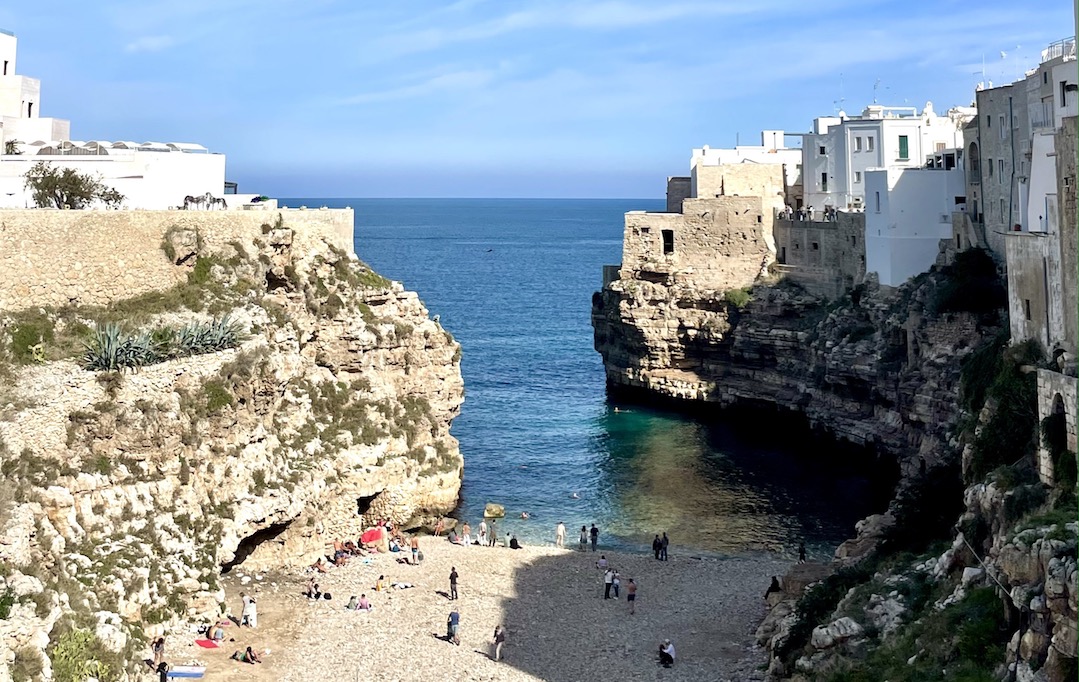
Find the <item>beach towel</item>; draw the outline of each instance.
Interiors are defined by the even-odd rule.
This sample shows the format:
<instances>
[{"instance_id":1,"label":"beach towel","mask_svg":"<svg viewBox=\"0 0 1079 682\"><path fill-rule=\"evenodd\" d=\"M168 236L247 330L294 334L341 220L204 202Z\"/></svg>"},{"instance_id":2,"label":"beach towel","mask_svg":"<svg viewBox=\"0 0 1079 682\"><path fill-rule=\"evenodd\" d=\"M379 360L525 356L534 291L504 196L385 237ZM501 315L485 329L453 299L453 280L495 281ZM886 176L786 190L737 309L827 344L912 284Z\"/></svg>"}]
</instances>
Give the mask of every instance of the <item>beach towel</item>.
<instances>
[{"instance_id":1,"label":"beach towel","mask_svg":"<svg viewBox=\"0 0 1079 682\"><path fill-rule=\"evenodd\" d=\"M168 678L200 679L204 677L205 670L205 666L173 666L167 673Z\"/></svg>"},{"instance_id":2,"label":"beach towel","mask_svg":"<svg viewBox=\"0 0 1079 682\"><path fill-rule=\"evenodd\" d=\"M219 648L218 644L212 640L208 639L196 639L195 642L199 647L211 649L214 648Z\"/></svg>"},{"instance_id":3,"label":"beach towel","mask_svg":"<svg viewBox=\"0 0 1079 682\"><path fill-rule=\"evenodd\" d=\"M382 528L372 528L362 534L360 538L362 544L369 544L378 543L382 538Z\"/></svg>"}]
</instances>

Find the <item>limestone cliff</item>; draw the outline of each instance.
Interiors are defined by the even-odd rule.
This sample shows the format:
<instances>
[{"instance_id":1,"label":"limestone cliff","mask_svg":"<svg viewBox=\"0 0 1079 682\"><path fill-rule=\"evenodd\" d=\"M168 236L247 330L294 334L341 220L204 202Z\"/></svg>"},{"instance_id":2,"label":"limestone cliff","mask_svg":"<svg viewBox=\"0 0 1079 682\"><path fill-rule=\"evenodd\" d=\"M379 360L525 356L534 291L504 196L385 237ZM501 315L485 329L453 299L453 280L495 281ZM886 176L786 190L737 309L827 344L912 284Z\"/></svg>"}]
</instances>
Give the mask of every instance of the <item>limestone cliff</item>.
<instances>
[{"instance_id":1,"label":"limestone cliff","mask_svg":"<svg viewBox=\"0 0 1079 682\"><path fill-rule=\"evenodd\" d=\"M463 399L459 345L428 313L416 295L368 270L353 254L326 241L304 238L279 220L225 245L196 229L169 229L155 257L172 261L181 284L100 306L1 312L0 465L0 680L8 673L49 680L57 656L80 644L85 659L108 669L99 679L119 679L139 646L177 618L220 614L217 575L239 562L255 570L308 563L338 537L356 537L365 521L387 517L406 527L426 524L456 506L463 461L449 429ZM128 329L161 330L225 315L243 332L237 347L167 360L124 372L91 372L80 365L78 344L97 323L116 322ZM87 644L71 633L95 633Z\"/></svg>"}]
</instances>

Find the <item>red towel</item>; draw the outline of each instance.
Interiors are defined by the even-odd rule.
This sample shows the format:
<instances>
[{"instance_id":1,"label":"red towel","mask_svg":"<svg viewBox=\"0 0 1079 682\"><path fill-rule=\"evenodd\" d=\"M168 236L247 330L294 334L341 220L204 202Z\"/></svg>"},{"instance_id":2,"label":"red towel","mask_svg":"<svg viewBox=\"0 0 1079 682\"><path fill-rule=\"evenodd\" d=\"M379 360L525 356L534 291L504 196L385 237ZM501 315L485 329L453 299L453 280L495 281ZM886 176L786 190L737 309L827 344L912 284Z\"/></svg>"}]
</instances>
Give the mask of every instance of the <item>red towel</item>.
<instances>
[{"instance_id":1,"label":"red towel","mask_svg":"<svg viewBox=\"0 0 1079 682\"><path fill-rule=\"evenodd\" d=\"M215 642L211 640L207 639L198 639L194 641L199 647L211 649L214 648L219 648L219 645Z\"/></svg>"}]
</instances>

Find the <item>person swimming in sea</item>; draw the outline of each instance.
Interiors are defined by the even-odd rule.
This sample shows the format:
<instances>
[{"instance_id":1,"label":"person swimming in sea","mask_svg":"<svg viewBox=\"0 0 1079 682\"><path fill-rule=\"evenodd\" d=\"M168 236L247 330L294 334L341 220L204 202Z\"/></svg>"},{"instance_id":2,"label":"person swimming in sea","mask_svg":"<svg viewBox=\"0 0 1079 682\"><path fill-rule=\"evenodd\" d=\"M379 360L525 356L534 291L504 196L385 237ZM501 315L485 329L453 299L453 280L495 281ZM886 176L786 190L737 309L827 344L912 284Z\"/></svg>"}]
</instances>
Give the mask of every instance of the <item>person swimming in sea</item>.
<instances>
[{"instance_id":1,"label":"person swimming in sea","mask_svg":"<svg viewBox=\"0 0 1079 682\"><path fill-rule=\"evenodd\" d=\"M520 518L526 520L530 518L530 514L526 511L522 512L521 513Z\"/></svg>"}]
</instances>

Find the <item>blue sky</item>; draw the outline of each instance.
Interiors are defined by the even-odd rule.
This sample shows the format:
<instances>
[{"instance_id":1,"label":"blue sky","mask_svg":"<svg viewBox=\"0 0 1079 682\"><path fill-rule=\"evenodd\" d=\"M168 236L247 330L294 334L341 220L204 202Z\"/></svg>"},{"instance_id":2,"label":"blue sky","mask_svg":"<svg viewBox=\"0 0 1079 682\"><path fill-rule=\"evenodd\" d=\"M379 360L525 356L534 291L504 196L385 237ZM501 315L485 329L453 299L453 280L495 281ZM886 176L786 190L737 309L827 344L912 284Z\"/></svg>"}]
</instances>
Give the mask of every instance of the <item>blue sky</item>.
<instances>
[{"instance_id":1,"label":"blue sky","mask_svg":"<svg viewBox=\"0 0 1079 682\"><path fill-rule=\"evenodd\" d=\"M920 107L930 99L937 111L970 103L984 54L988 78L1000 84L1036 62L1044 45L1074 33L1072 2L1065 0L877 0L551 1L465 0L458 2L335 0L186 0L182 2L6 0L0 7L0 26L19 35L19 73L43 79L42 114L71 119L75 139L194 141L228 154L228 175L242 190L284 196L415 197L660 197L667 175L687 173L691 147L757 143L762 127L807 132L813 117L834 113L842 96L845 110L858 112L876 96L882 104Z\"/></svg>"}]
</instances>

